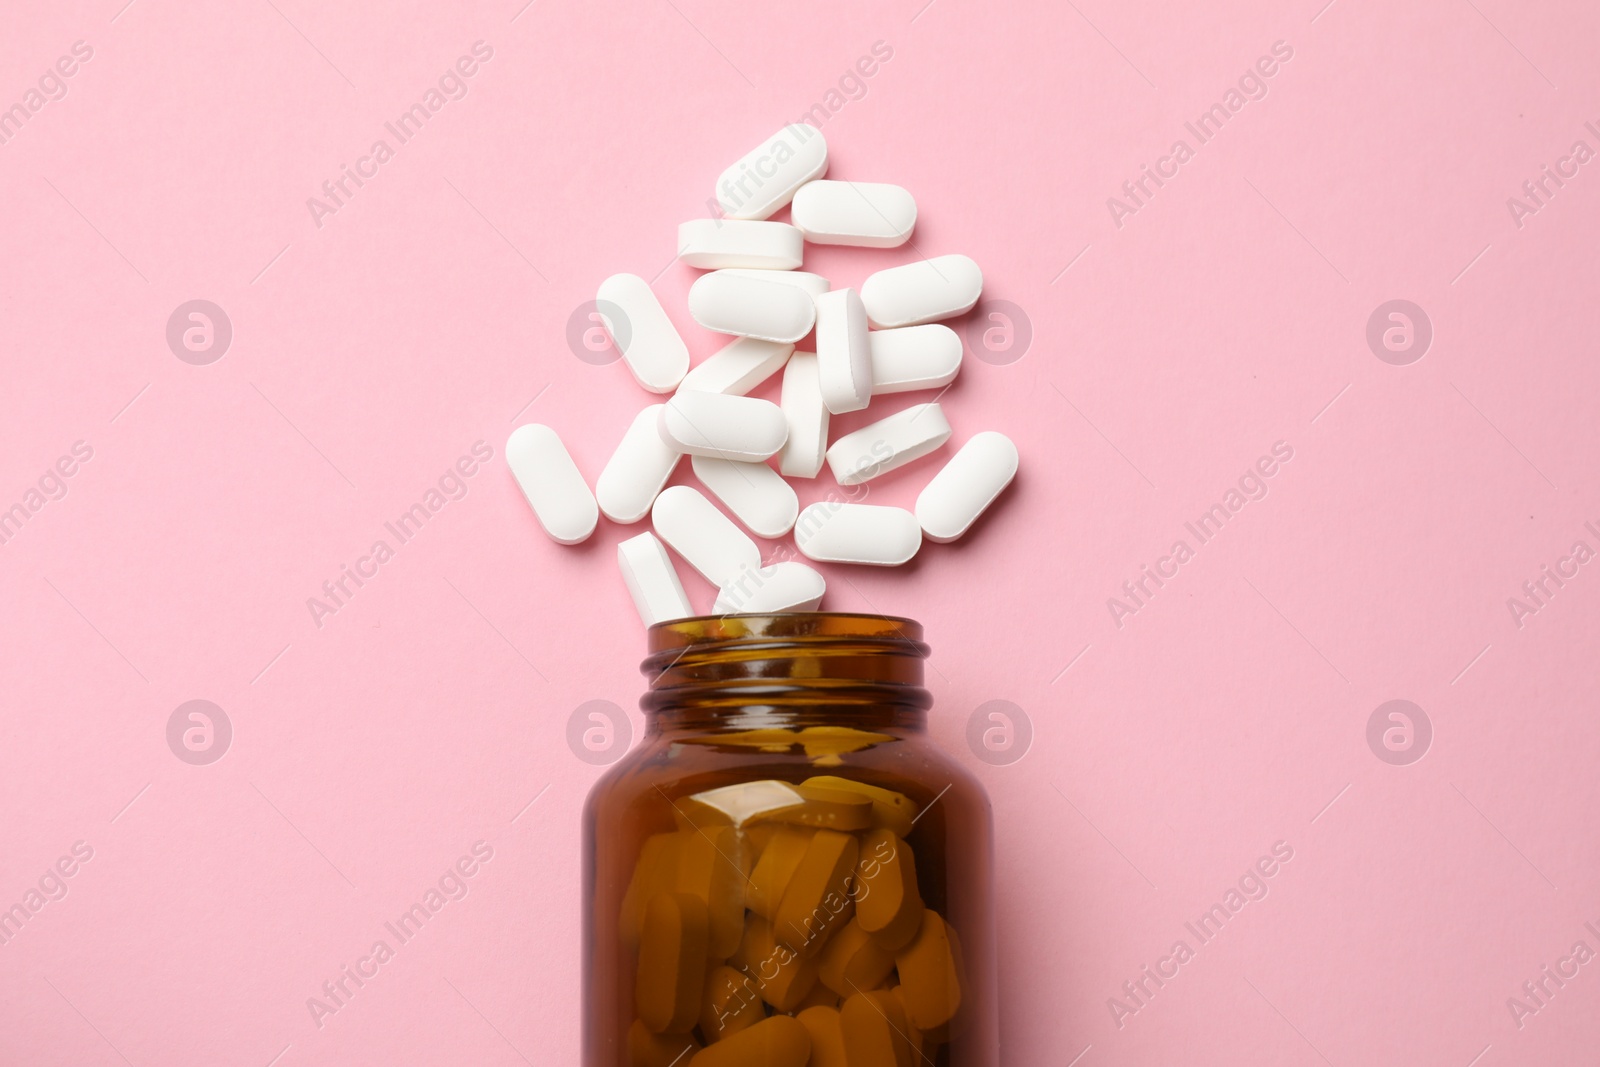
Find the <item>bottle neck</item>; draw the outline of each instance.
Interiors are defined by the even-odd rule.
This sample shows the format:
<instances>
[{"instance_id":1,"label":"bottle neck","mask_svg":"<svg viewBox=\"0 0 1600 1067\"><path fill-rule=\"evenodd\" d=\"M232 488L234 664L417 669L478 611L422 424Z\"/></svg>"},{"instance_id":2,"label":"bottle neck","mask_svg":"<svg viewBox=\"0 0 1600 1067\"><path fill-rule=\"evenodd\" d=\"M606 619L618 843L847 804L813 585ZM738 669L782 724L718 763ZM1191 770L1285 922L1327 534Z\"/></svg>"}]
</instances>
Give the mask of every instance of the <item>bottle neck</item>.
<instances>
[{"instance_id":1,"label":"bottle neck","mask_svg":"<svg viewBox=\"0 0 1600 1067\"><path fill-rule=\"evenodd\" d=\"M889 616L826 613L788 613L767 615L706 616L658 624L649 630L649 654L640 668L651 684L641 703L655 729L713 731L831 727L920 730L932 698L923 685L923 662L928 652L918 622Z\"/></svg>"}]
</instances>

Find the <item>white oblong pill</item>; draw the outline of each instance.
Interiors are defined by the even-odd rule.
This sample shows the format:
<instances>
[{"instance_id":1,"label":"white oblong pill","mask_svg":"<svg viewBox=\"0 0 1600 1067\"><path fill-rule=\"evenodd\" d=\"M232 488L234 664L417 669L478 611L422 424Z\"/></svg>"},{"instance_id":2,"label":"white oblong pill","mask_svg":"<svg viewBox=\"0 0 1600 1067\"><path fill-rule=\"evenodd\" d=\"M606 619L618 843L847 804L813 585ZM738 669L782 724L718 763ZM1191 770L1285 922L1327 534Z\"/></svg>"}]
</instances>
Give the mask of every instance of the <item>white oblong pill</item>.
<instances>
[{"instance_id":1,"label":"white oblong pill","mask_svg":"<svg viewBox=\"0 0 1600 1067\"><path fill-rule=\"evenodd\" d=\"M676 571L659 540L648 531L620 542L617 547L618 561L625 585L645 626L669 620L689 617L694 614Z\"/></svg>"},{"instance_id":2,"label":"white oblong pill","mask_svg":"<svg viewBox=\"0 0 1600 1067\"><path fill-rule=\"evenodd\" d=\"M960 538L1013 480L1020 464L1018 452L1011 439L998 432L984 431L969 439L922 490L915 503L915 514L927 538L936 542L949 542Z\"/></svg>"},{"instance_id":3,"label":"white oblong pill","mask_svg":"<svg viewBox=\"0 0 1600 1067\"><path fill-rule=\"evenodd\" d=\"M861 298L853 288L829 291L816 298L816 343L821 390L826 407L833 415L864 409L869 403L872 391L870 343L867 318Z\"/></svg>"},{"instance_id":4,"label":"white oblong pill","mask_svg":"<svg viewBox=\"0 0 1600 1067\"><path fill-rule=\"evenodd\" d=\"M742 568L756 569L760 566L760 547L698 491L691 487L679 485L669 487L658 496L652 511L652 521L655 533L689 563L696 571L719 588L736 577Z\"/></svg>"},{"instance_id":5,"label":"white oblong pill","mask_svg":"<svg viewBox=\"0 0 1600 1067\"><path fill-rule=\"evenodd\" d=\"M505 446L506 462L545 532L560 544L576 544L585 540L593 533L599 519L596 501L566 448L554 430L541 424L526 424L511 432Z\"/></svg>"},{"instance_id":6,"label":"white oblong pill","mask_svg":"<svg viewBox=\"0 0 1600 1067\"><path fill-rule=\"evenodd\" d=\"M798 229L786 223L724 219L695 219L680 224L678 238L678 258L684 264L702 269L747 268L789 270L800 267L803 259L803 238Z\"/></svg>"},{"instance_id":7,"label":"white oblong pill","mask_svg":"<svg viewBox=\"0 0 1600 1067\"><path fill-rule=\"evenodd\" d=\"M917 206L911 194L902 187L890 184L827 180L817 180L805 184L794 194L791 212L792 223L800 230L805 240L818 244L884 248L898 247L909 239L917 218Z\"/></svg>"},{"instance_id":8,"label":"white oblong pill","mask_svg":"<svg viewBox=\"0 0 1600 1067\"><path fill-rule=\"evenodd\" d=\"M794 349L794 344L772 342L750 337L740 337L689 370L680 385L679 390L713 392L734 395L745 395L785 365Z\"/></svg>"},{"instance_id":9,"label":"white oblong pill","mask_svg":"<svg viewBox=\"0 0 1600 1067\"><path fill-rule=\"evenodd\" d=\"M831 289L831 283L827 278L819 274L795 270L762 270L750 268L727 268L716 273L758 278L784 284L790 284L802 289L814 298Z\"/></svg>"},{"instance_id":10,"label":"white oblong pill","mask_svg":"<svg viewBox=\"0 0 1600 1067\"><path fill-rule=\"evenodd\" d=\"M815 478L824 463L830 416L822 398L817 355L807 352L795 352L786 365L782 383L780 407L787 423L788 435L780 456L779 470L787 477Z\"/></svg>"},{"instance_id":11,"label":"white oblong pill","mask_svg":"<svg viewBox=\"0 0 1600 1067\"><path fill-rule=\"evenodd\" d=\"M765 463L747 463L696 455L691 460L692 469L699 480L717 498L753 533L766 539L776 539L788 533L797 518L799 508L797 494L778 473Z\"/></svg>"},{"instance_id":12,"label":"white oblong pill","mask_svg":"<svg viewBox=\"0 0 1600 1067\"><path fill-rule=\"evenodd\" d=\"M814 569L796 561L781 561L757 570L744 570L719 592L712 611L719 613L764 613L786 611L811 611L818 607L826 589L825 578Z\"/></svg>"},{"instance_id":13,"label":"white oblong pill","mask_svg":"<svg viewBox=\"0 0 1600 1067\"><path fill-rule=\"evenodd\" d=\"M902 508L831 501L823 501L807 507L799 516L795 526L796 544L801 553L814 560L884 566L900 565L912 558L920 548L922 532L914 514Z\"/></svg>"},{"instance_id":14,"label":"white oblong pill","mask_svg":"<svg viewBox=\"0 0 1600 1067\"><path fill-rule=\"evenodd\" d=\"M631 373L642 387L655 393L668 393L675 389L689 368L689 350L646 281L638 276L624 273L611 276L601 283L597 293L597 309Z\"/></svg>"},{"instance_id":15,"label":"white oblong pill","mask_svg":"<svg viewBox=\"0 0 1600 1067\"><path fill-rule=\"evenodd\" d=\"M623 524L638 522L648 514L652 504L681 458L681 453L663 440L658 429L662 405L650 405L637 414L600 474L595 485L595 496L600 510L612 521Z\"/></svg>"},{"instance_id":16,"label":"white oblong pill","mask_svg":"<svg viewBox=\"0 0 1600 1067\"><path fill-rule=\"evenodd\" d=\"M933 452L948 440L952 431L937 402L913 405L837 439L825 454L828 464L840 486L861 484Z\"/></svg>"},{"instance_id":17,"label":"white oblong pill","mask_svg":"<svg viewBox=\"0 0 1600 1067\"><path fill-rule=\"evenodd\" d=\"M657 425L662 438L681 452L745 462L759 462L777 453L787 439L787 422L778 406L766 400L727 394L680 390L664 405Z\"/></svg>"},{"instance_id":18,"label":"white oblong pill","mask_svg":"<svg viewBox=\"0 0 1600 1067\"><path fill-rule=\"evenodd\" d=\"M874 396L941 387L950 383L959 372L963 355L963 343L960 335L946 325L934 323L901 328L871 331L869 335Z\"/></svg>"},{"instance_id":19,"label":"white oblong pill","mask_svg":"<svg viewBox=\"0 0 1600 1067\"><path fill-rule=\"evenodd\" d=\"M718 271L701 276L691 287L687 301L691 315L701 326L718 332L753 337L768 341L793 343L810 332L816 317L816 306L812 296L800 287L744 275L736 275Z\"/></svg>"},{"instance_id":20,"label":"white oblong pill","mask_svg":"<svg viewBox=\"0 0 1600 1067\"><path fill-rule=\"evenodd\" d=\"M827 143L821 132L803 122L785 126L724 171L716 183L715 200L729 219L765 220L791 201L797 188L826 172L828 160Z\"/></svg>"},{"instance_id":21,"label":"white oblong pill","mask_svg":"<svg viewBox=\"0 0 1600 1067\"><path fill-rule=\"evenodd\" d=\"M973 260L965 255L951 254L883 270L870 275L861 286L861 296L873 328L884 329L916 325L963 314L974 306L981 295L983 279L981 270Z\"/></svg>"}]
</instances>

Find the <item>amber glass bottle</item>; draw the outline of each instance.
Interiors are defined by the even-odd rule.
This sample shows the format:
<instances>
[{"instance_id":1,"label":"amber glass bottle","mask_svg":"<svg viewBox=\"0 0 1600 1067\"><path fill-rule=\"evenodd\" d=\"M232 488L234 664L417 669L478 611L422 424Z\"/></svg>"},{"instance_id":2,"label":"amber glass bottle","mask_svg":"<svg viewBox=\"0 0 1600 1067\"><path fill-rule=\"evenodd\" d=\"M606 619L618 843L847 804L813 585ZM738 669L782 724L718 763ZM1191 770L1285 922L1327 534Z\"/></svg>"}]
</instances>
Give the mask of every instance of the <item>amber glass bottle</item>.
<instances>
[{"instance_id":1,"label":"amber glass bottle","mask_svg":"<svg viewBox=\"0 0 1600 1067\"><path fill-rule=\"evenodd\" d=\"M998 1057L989 803L979 782L931 743L924 729L932 698L923 685L923 628L909 619L870 615L797 613L701 617L650 628L644 740L593 787L584 814L585 952L584 1064L589 1067L800 1067L847 1062L852 1067L997 1067Z\"/></svg>"}]
</instances>

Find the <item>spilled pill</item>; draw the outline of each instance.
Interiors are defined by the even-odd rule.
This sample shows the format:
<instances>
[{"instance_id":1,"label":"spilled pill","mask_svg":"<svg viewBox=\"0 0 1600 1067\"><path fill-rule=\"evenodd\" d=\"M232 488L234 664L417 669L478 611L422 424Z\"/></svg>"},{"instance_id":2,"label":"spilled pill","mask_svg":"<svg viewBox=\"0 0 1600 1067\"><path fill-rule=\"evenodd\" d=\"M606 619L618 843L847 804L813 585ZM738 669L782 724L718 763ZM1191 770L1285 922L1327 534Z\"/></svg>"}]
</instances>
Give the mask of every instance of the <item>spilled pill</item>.
<instances>
[{"instance_id":1,"label":"spilled pill","mask_svg":"<svg viewBox=\"0 0 1600 1067\"><path fill-rule=\"evenodd\" d=\"M796 544L800 552L813 560L885 566L902 565L915 555L921 544L921 530L913 513L897 507L823 501L802 510L795 526Z\"/></svg>"},{"instance_id":2,"label":"spilled pill","mask_svg":"<svg viewBox=\"0 0 1600 1067\"><path fill-rule=\"evenodd\" d=\"M790 477L815 478L824 463L830 414L822 398L817 355L807 352L795 352L786 364L782 385L780 405L787 427L787 439L780 455L779 469L783 475Z\"/></svg>"},{"instance_id":3,"label":"spilled pill","mask_svg":"<svg viewBox=\"0 0 1600 1067\"><path fill-rule=\"evenodd\" d=\"M759 462L777 453L787 439L787 423L779 407L766 400L735 395L694 391L679 391L661 409L658 426L662 438L682 452L744 462Z\"/></svg>"},{"instance_id":4,"label":"spilled pill","mask_svg":"<svg viewBox=\"0 0 1600 1067\"><path fill-rule=\"evenodd\" d=\"M642 410L634 419L596 481L595 496L601 512L614 522L629 524L642 520L681 458L681 453L662 440L658 427L662 405L652 405Z\"/></svg>"},{"instance_id":5,"label":"spilled pill","mask_svg":"<svg viewBox=\"0 0 1600 1067\"><path fill-rule=\"evenodd\" d=\"M670 486L659 495L652 510L652 521L655 533L712 584L720 587L737 576L741 568L756 568L760 566L760 548L700 493L689 486Z\"/></svg>"},{"instance_id":6,"label":"spilled pill","mask_svg":"<svg viewBox=\"0 0 1600 1067\"><path fill-rule=\"evenodd\" d=\"M743 571L720 590L713 608L715 613L768 613L817 610L827 586L822 575L814 569L795 561L780 561L753 571Z\"/></svg>"},{"instance_id":7,"label":"spilled pill","mask_svg":"<svg viewBox=\"0 0 1600 1067\"><path fill-rule=\"evenodd\" d=\"M678 388L703 393L726 393L732 396L743 396L779 371L794 350L794 345L760 340L753 337L739 337L720 348L689 369Z\"/></svg>"},{"instance_id":8,"label":"spilled pill","mask_svg":"<svg viewBox=\"0 0 1600 1067\"><path fill-rule=\"evenodd\" d=\"M797 189L826 172L828 161L827 143L820 131L805 123L794 123L784 127L743 156L720 175L716 184L715 199L729 219L765 220L790 202Z\"/></svg>"},{"instance_id":9,"label":"spilled pill","mask_svg":"<svg viewBox=\"0 0 1600 1067\"><path fill-rule=\"evenodd\" d=\"M957 316L971 309L981 295L983 279L979 266L966 255L952 254L915 262L873 273L862 283L861 296L871 325L878 329L905 327Z\"/></svg>"},{"instance_id":10,"label":"spilled pill","mask_svg":"<svg viewBox=\"0 0 1600 1067\"><path fill-rule=\"evenodd\" d=\"M793 527L799 508L796 492L778 473L765 463L750 463L697 455L690 460L695 475L712 495L719 499L737 519L758 536L769 539L781 538Z\"/></svg>"},{"instance_id":11,"label":"spilled pill","mask_svg":"<svg viewBox=\"0 0 1600 1067\"><path fill-rule=\"evenodd\" d=\"M652 392L667 393L675 389L689 367L688 349L647 282L636 275L623 273L611 276L600 285L597 295L597 309L631 373L642 387Z\"/></svg>"},{"instance_id":12,"label":"spilled pill","mask_svg":"<svg viewBox=\"0 0 1600 1067\"><path fill-rule=\"evenodd\" d=\"M827 462L839 484L848 486L863 483L907 464L938 449L951 436L951 429L938 402L914 405L837 439L826 453Z\"/></svg>"},{"instance_id":13,"label":"spilled pill","mask_svg":"<svg viewBox=\"0 0 1600 1067\"><path fill-rule=\"evenodd\" d=\"M868 321L861 297L853 288L831 291L816 298L816 344L820 383L824 404L829 412L836 414L859 410L867 406L872 393L872 370Z\"/></svg>"},{"instance_id":14,"label":"spilled pill","mask_svg":"<svg viewBox=\"0 0 1600 1067\"><path fill-rule=\"evenodd\" d=\"M816 319L815 299L802 288L761 278L756 273L738 274L718 271L701 276L690 288L688 303L691 315L701 326L714 331L783 343L797 341L811 331Z\"/></svg>"},{"instance_id":15,"label":"spilled pill","mask_svg":"<svg viewBox=\"0 0 1600 1067\"><path fill-rule=\"evenodd\" d=\"M620 542L617 547L618 559L626 587L645 626L669 620L688 617L694 614L677 574L659 540L650 533L646 532Z\"/></svg>"},{"instance_id":16,"label":"spilled pill","mask_svg":"<svg viewBox=\"0 0 1600 1067\"><path fill-rule=\"evenodd\" d=\"M566 448L554 430L541 424L528 424L515 429L507 440L505 453L508 465L544 531L559 544L576 544L585 540L593 533L598 521L598 505Z\"/></svg>"},{"instance_id":17,"label":"spilled pill","mask_svg":"<svg viewBox=\"0 0 1600 1067\"><path fill-rule=\"evenodd\" d=\"M1009 438L995 431L983 431L970 438L930 481L916 499L915 514L926 538L936 542L951 542L961 537L1016 476L1019 462L1018 450Z\"/></svg>"},{"instance_id":18,"label":"spilled pill","mask_svg":"<svg viewBox=\"0 0 1600 1067\"><path fill-rule=\"evenodd\" d=\"M798 229L786 223L724 219L696 219L679 224L678 257L683 264L703 269L748 268L787 270L798 268L803 261L803 238Z\"/></svg>"},{"instance_id":19,"label":"spilled pill","mask_svg":"<svg viewBox=\"0 0 1600 1067\"><path fill-rule=\"evenodd\" d=\"M727 268L716 273L740 276L753 277L781 284L792 285L815 297L830 290L831 284L827 278L819 274L796 270L760 270L748 268Z\"/></svg>"},{"instance_id":20,"label":"spilled pill","mask_svg":"<svg viewBox=\"0 0 1600 1067\"><path fill-rule=\"evenodd\" d=\"M908 240L916 222L917 210L915 201L908 191L898 185L844 181L819 180L804 184L794 195L791 212L792 221L807 241L819 244L880 248L898 247Z\"/></svg>"},{"instance_id":21,"label":"spilled pill","mask_svg":"<svg viewBox=\"0 0 1600 1067\"><path fill-rule=\"evenodd\" d=\"M874 396L879 395L942 387L954 379L959 371L963 354L963 344L959 334L943 324L932 323L915 326L871 331L869 336Z\"/></svg>"}]
</instances>

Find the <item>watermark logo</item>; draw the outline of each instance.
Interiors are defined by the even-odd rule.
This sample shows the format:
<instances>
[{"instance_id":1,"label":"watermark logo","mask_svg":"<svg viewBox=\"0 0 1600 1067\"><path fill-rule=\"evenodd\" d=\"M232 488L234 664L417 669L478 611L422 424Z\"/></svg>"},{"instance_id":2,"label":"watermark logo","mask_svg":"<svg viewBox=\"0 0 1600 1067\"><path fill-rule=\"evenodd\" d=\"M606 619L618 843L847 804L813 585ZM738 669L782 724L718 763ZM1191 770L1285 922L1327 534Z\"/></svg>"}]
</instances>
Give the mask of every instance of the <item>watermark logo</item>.
<instances>
[{"instance_id":1,"label":"watermark logo","mask_svg":"<svg viewBox=\"0 0 1600 1067\"><path fill-rule=\"evenodd\" d=\"M1509 197L1506 204L1512 222L1518 231L1524 227L1526 218L1536 214L1549 203L1566 184L1579 175L1581 167L1595 158L1595 150L1582 137L1574 140L1566 154L1557 158L1553 167L1549 164L1541 164L1539 174L1522 184L1521 195ZM1586 133L1600 141L1600 127L1593 121L1587 121L1583 128Z\"/></svg>"},{"instance_id":2,"label":"watermark logo","mask_svg":"<svg viewBox=\"0 0 1600 1067\"><path fill-rule=\"evenodd\" d=\"M47 867L35 882L9 903L0 899L0 947L6 946L46 905L66 898L70 888L67 880L75 876L94 856L94 849L88 842L80 840L71 845L70 854L62 854L52 866Z\"/></svg>"},{"instance_id":3,"label":"watermark logo","mask_svg":"<svg viewBox=\"0 0 1600 1067\"><path fill-rule=\"evenodd\" d=\"M216 362L224 356L231 344L233 329L230 318L220 306L210 300L194 299L180 305L171 313L166 328L166 337L169 348L178 359L195 366L205 366Z\"/></svg>"},{"instance_id":4,"label":"watermark logo","mask_svg":"<svg viewBox=\"0 0 1600 1067\"><path fill-rule=\"evenodd\" d=\"M1367 723L1366 734L1369 747L1380 760L1391 765L1404 766L1417 762L1425 755L1431 745L1433 731L1431 720L1420 706L1408 700L1397 699L1385 702L1373 711Z\"/></svg>"},{"instance_id":5,"label":"watermark logo","mask_svg":"<svg viewBox=\"0 0 1600 1067\"><path fill-rule=\"evenodd\" d=\"M1417 362L1426 354L1433 338L1433 329L1430 318L1420 306L1410 300L1396 299L1380 304L1371 314L1366 325L1366 337L1369 348L1383 362L1396 366L1404 366Z\"/></svg>"},{"instance_id":6,"label":"watermark logo","mask_svg":"<svg viewBox=\"0 0 1600 1067\"><path fill-rule=\"evenodd\" d=\"M1018 705L1008 700L994 699L979 705L969 716L966 733L969 748L979 760L994 766L1004 766L1016 763L1027 753L1033 739L1033 729L1029 715Z\"/></svg>"},{"instance_id":7,"label":"watermark logo","mask_svg":"<svg viewBox=\"0 0 1600 1067\"><path fill-rule=\"evenodd\" d=\"M615 703L602 699L593 699L578 705L570 715L565 728L568 746L577 758L590 765L603 766L614 763L626 753L632 741L632 724L625 712Z\"/></svg>"},{"instance_id":8,"label":"watermark logo","mask_svg":"<svg viewBox=\"0 0 1600 1067\"><path fill-rule=\"evenodd\" d=\"M29 520L48 504L65 498L69 490L69 479L94 456L94 448L82 439L71 445L70 454L61 454L53 465L46 468L35 484L28 487L13 504L0 499L0 546L9 543Z\"/></svg>"},{"instance_id":9,"label":"watermark logo","mask_svg":"<svg viewBox=\"0 0 1600 1067\"><path fill-rule=\"evenodd\" d=\"M385 136L374 138L365 154L356 157L353 165L341 163L336 177L323 181L318 194L307 198L306 207L316 229L324 228L326 218L337 214L350 204L359 191L380 174L383 167L447 105L465 98L470 90L470 79L495 56L494 48L481 38L470 47L470 55L463 54L401 112L383 125Z\"/></svg>"},{"instance_id":10,"label":"watermark logo","mask_svg":"<svg viewBox=\"0 0 1600 1067\"><path fill-rule=\"evenodd\" d=\"M173 754L183 762L197 766L209 765L221 759L231 745L233 730L229 717L221 707L209 700L197 699L180 704L172 713L168 720L166 730L167 743Z\"/></svg>"},{"instance_id":11,"label":"watermark logo","mask_svg":"<svg viewBox=\"0 0 1600 1067\"><path fill-rule=\"evenodd\" d=\"M1596 957L1595 949L1583 938L1574 941L1568 953L1557 958L1554 964L1543 964L1535 977L1522 983L1521 994L1507 997L1506 1008L1517 1029L1522 1030L1526 1025L1526 1019L1551 1006L1551 1001L1569 982L1580 976L1581 968ZM1600 942L1600 928L1593 922L1584 922L1584 930Z\"/></svg>"},{"instance_id":12,"label":"watermark logo","mask_svg":"<svg viewBox=\"0 0 1600 1067\"><path fill-rule=\"evenodd\" d=\"M425 525L449 504L462 499L470 492L469 481L494 458L494 449L481 439L471 445L469 453L459 456L411 506L382 524L386 535L373 541L366 554L357 557L353 564L341 563L337 577L322 582L321 596L308 597L305 604L316 629L322 629L327 618L337 614L351 603L356 593L381 573L383 566L393 559L399 550L419 535Z\"/></svg>"},{"instance_id":13,"label":"watermark logo","mask_svg":"<svg viewBox=\"0 0 1600 1067\"><path fill-rule=\"evenodd\" d=\"M982 299L965 327L967 347L976 357L986 363L999 366L1015 363L1025 355L1031 345L1033 334L1030 318L1020 306L1008 301L996 299Z\"/></svg>"},{"instance_id":14,"label":"watermark logo","mask_svg":"<svg viewBox=\"0 0 1600 1067\"><path fill-rule=\"evenodd\" d=\"M574 309L567 322L566 335L569 348L576 357L587 364L601 366L614 363L628 346L631 339L631 322L620 306L610 301L593 300L583 302Z\"/></svg>"},{"instance_id":15,"label":"watermark logo","mask_svg":"<svg viewBox=\"0 0 1600 1067\"><path fill-rule=\"evenodd\" d=\"M1538 614L1568 582L1580 575L1580 568L1595 557L1595 550L1582 538L1575 540L1567 554L1556 558L1553 564L1542 564L1538 575L1522 584L1521 595L1507 598L1507 607L1515 627L1520 630L1524 627L1526 618ZM1600 542L1600 528L1593 520L1584 523L1584 530ZM4 527L0 526L0 536Z\"/></svg>"},{"instance_id":16,"label":"watermark logo","mask_svg":"<svg viewBox=\"0 0 1600 1067\"><path fill-rule=\"evenodd\" d=\"M410 906L382 925L386 936L375 938L366 954L356 957L353 965L341 962L336 976L323 982L318 994L307 998L306 1007L316 1030L324 1029L328 1018L342 1012L367 984L383 973L385 966L396 957L399 948L418 938L447 905L465 899L470 893L473 879L495 857L493 845L480 839L426 887Z\"/></svg>"},{"instance_id":17,"label":"watermark logo","mask_svg":"<svg viewBox=\"0 0 1600 1067\"><path fill-rule=\"evenodd\" d=\"M1295 856L1293 845L1280 839L1272 845L1268 853L1260 855L1209 907L1193 919L1184 922L1185 935L1174 940L1166 954L1156 958L1154 964L1143 964L1136 976L1124 982L1119 993L1107 998L1107 1006L1112 1022L1118 1030L1123 1029L1129 1019L1148 1008L1160 990L1182 973L1183 967L1197 957L1202 949L1218 938L1224 928L1248 906L1265 900L1270 892L1270 882Z\"/></svg>"},{"instance_id":18,"label":"watermark logo","mask_svg":"<svg viewBox=\"0 0 1600 1067\"><path fill-rule=\"evenodd\" d=\"M38 77L35 85L27 88L15 102L8 104L0 99L0 144L9 143L33 117L41 112L47 105L64 99L69 93L68 79L72 78L95 54L93 47L81 38L71 46L70 53L62 55Z\"/></svg>"},{"instance_id":19,"label":"watermark logo","mask_svg":"<svg viewBox=\"0 0 1600 1067\"><path fill-rule=\"evenodd\" d=\"M1120 194L1107 197L1106 204L1111 221L1118 230L1124 228L1127 219L1149 205L1157 192L1180 174L1184 165L1195 157L1200 148L1216 137L1249 103L1262 100L1270 94L1269 81L1296 56L1293 46L1281 39L1272 43L1268 54L1261 55L1209 106L1184 123L1184 136L1175 137L1167 152L1150 163L1141 163L1138 176L1122 182Z\"/></svg>"},{"instance_id":20,"label":"watermark logo","mask_svg":"<svg viewBox=\"0 0 1600 1067\"><path fill-rule=\"evenodd\" d=\"M1269 454L1262 454L1252 466L1246 468L1234 486L1228 488L1218 501L1183 526L1187 535L1176 538L1166 554L1156 558L1153 564L1141 564L1139 574L1123 583L1120 594L1107 598L1107 608L1116 630L1123 629L1127 617L1135 615L1150 606L1159 591L1169 582L1177 578L1184 566L1194 559L1199 549L1218 536L1230 520L1236 518L1248 503L1264 500L1270 493L1269 482L1295 455L1292 445L1282 440L1273 443Z\"/></svg>"}]
</instances>

